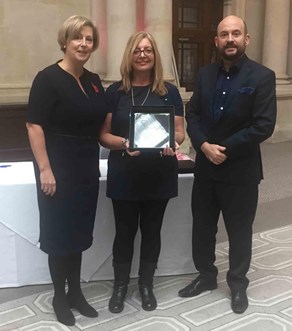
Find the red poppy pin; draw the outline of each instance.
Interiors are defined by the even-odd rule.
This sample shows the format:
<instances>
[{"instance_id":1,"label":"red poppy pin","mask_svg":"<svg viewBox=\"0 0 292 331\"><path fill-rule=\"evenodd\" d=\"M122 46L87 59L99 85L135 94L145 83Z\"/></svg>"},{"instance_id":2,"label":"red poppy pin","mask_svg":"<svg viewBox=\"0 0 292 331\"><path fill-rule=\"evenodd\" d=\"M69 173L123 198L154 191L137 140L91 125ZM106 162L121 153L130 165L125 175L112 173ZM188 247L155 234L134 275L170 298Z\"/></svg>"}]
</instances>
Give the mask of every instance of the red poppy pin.
<instances>
[{"instance_id":1,"label":"red poppy pin","mask_svg":"<svg viewBox=\"0 0 292 331\"><path fill-rule=\"evenodd\" d=\"M92 83L91 82L92 87L96 94L97 92L98 94L99 90L98 87Z\"/></svg>"}]
</instances>

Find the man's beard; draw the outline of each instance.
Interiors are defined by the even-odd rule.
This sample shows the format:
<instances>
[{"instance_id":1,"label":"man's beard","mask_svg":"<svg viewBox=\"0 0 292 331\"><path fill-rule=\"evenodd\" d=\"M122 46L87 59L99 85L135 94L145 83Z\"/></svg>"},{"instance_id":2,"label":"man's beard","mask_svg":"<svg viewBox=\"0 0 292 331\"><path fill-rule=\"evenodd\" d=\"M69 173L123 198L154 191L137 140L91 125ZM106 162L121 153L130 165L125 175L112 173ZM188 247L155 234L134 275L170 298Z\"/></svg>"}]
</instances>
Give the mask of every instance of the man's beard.
<instances>
[{"instance_id":1,"label":"man's beard","mask_svg":"<svg viewBox=\"0 0 292 331\"><path fill-rule=\"evenodd\" d=\"M245 51L245 47L239 47L233 44L228 44L230 45L226 45L223 49L220 50L220 54L223 59L230 62L234 62L241 58ZM233 54L227 54L226 55L225 50L229 48L236 48L237 51Z\"/></svg>"}]
</instances>

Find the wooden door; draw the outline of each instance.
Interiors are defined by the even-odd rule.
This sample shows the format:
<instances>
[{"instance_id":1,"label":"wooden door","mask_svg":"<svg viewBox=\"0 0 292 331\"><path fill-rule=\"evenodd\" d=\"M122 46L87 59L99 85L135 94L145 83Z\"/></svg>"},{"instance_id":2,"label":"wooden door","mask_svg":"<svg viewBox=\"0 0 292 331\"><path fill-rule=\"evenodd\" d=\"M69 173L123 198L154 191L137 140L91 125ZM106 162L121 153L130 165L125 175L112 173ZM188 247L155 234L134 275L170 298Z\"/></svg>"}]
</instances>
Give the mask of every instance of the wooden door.
<instances>
[{"instance_id":1,"label":"wooden door","mask_svg":"<svg viewBox=\"0 0 292 331\"><path fill-rule=\"evenodd\" d=\"M194 83L198 69L202 66L215 61L219 58L214 43L214 38L216 34L216 30L218 23L223 19L223 0L173 0L173 45L180 83L181 86L186 88L187 91L193 91Z\"/></svg>"}]
</instances>

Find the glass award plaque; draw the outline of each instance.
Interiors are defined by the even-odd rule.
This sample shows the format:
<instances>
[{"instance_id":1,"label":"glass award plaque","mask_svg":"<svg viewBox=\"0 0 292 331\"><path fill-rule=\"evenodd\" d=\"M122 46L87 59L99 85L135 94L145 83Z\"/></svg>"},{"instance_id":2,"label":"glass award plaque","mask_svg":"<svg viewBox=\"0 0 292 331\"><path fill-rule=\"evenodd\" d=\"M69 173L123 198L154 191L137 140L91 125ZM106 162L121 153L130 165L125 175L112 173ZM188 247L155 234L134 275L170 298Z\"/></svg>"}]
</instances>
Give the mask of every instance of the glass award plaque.
<instances>
[{"instance_id":1,"label":"glass award plaque","mask_svg":"<svg viewBox=\"0 0 292 331\"><path fill-rule=\"evenodd\" d=\"M142 150L146 151L157 150L163 150L163 148L167 147L175 148L174 121L174 106L133 106L130 115L130 137L129 135L130 150Z\"/></svg>"}]
</instances>

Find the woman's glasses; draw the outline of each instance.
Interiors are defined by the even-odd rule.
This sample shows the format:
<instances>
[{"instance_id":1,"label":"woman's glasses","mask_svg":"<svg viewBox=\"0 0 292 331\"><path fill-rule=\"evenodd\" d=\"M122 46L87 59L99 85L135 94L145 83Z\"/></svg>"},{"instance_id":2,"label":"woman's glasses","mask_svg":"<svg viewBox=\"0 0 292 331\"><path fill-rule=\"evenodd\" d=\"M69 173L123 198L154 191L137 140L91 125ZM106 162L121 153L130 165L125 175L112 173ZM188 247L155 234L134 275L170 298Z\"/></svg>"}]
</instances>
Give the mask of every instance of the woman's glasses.
<instances>
[{"instance_id":1,"label":"woman's glasses","mask_svg":"<svg viewBox=\"0 0 292 331\"><path fill-rule=\"evenodd\" d=\"M133 51L133 55L136 57L138 57L142 55L143 52L144 56L149 56L153 54L154 53L152 48L145 48L143 49L137 48Z\"/></svg>"}]
</instances>

